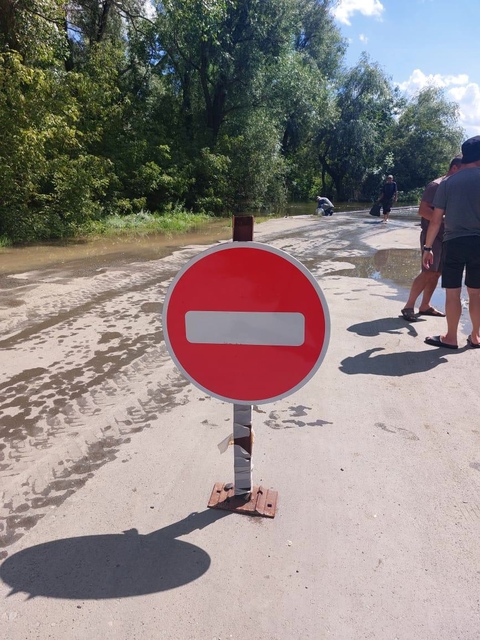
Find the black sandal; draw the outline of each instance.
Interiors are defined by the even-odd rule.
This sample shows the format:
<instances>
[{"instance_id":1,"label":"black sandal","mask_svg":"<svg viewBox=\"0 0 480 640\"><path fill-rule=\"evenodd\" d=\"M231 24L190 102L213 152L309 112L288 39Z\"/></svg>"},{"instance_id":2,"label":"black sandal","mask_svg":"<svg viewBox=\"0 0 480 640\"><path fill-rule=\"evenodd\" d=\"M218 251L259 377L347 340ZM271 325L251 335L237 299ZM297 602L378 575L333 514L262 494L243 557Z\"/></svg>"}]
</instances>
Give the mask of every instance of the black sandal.
<instances>
[{"instance_id":1,"label":"black sandal","mask_svg":"<svg viewBox=\"0 0 480 640\"><path fill-rule=\"evenodd\" d=\"M402 317L406 320L410 322L414 322L418 321L418 317L415 313L413 308L405 308L401 310Z\"/></svg>"}]
</instances>

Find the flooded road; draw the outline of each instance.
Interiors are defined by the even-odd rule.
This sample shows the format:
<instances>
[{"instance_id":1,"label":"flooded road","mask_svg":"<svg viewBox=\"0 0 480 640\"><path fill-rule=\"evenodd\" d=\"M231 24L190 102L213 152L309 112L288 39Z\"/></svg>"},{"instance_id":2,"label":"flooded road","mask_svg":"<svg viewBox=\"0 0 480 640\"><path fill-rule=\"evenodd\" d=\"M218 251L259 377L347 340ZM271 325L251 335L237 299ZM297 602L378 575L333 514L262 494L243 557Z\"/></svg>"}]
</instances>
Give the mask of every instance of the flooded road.
<instances>
[{"instance_id":1,"label":"flooded road","mask_svg":"<svg viewBox=\"0 0 480 640\"><path fill-rule=\"evenodd\" d=\"M0 248L0 275L14 273L76 262L81 269L82 263L90 269L112 264L125 263L130 261L159 259L168 255L176 248L185 244L209 244L217 241L228 240L231 236L231 221L227 219L220 219L183 234L173 235L158 235L100 238L93 240L76 240L60 241L27 247L18 247Z\"/></svg>"},{"instance_id":2,"label":"flooded road","mask_svg":"<svg viewBox=\"0 0 480 640\"><path fill-rule=\"evenodd\" d=\"M428 317L411 324L399 315L412 280L420 267L419 228L415 211L397 208L386 225L364 212L342 212L326 218L300 214L256 224L255 240L283 249L306 265L318 280L330 312L330 343L321 367L305 385L277 401L252 407L254 432L253 484L279 493L274 520L207 508L216 484L233 481L232 405L210 396L181 377L164 346L161 313L167 287L180 268L209 244L231 238L229 227L170 240L150 239L127 243L60 248L52 260L22 250L23 264L0 257L0 362L0 637L12 640L157 639L251 638L255 640L402 638L477 640L480 626L478 525L480 516L479 430L475 420L480 404L475 377L479 353L467 346L468 327L460 327L458 351L431 347L424 340L445 330L445 318ZM435 304L443 309L443 293L439 288Z\"/></svg>"},{"instance_id":3,"label":"flooded road","mask_svg":"<svg viewBox=\"0 0 480 640\"><path fill-rule=\"evenodd\" d=\"M231 238L230 223L222 221L207 229L172 239L154 238L1 251L0 258L0 359L0 482L2 501L0 528L0 557L7 557L8 547L47 514L85 484L103 464L122 455L122 445L174 407L188 402L187 383L173 366L164 347L161 323L162 302L169 282L186 261L209 244ZM255 239L282 248L304 263L317 278L351 276L353 289L356 279L373 279L391 283L401 300L419 268L419 252L415 249L372 250L365 239L388 231L363 212L350 212L323 218L304 216L290 218L291 230L276 231L270 223L256 225ZM388 225L408 228L417 224L414 210L402 210Z\"/></svg>"}]
</instances>

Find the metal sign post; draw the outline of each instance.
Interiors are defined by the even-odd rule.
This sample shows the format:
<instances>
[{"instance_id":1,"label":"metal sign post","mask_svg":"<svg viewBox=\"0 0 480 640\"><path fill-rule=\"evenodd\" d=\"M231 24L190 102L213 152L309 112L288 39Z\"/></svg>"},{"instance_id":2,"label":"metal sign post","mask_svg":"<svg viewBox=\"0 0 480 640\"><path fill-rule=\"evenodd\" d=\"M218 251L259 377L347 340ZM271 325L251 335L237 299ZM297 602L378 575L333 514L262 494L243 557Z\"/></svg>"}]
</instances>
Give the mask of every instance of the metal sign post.
<instances>
[{"instance_id":1,"label":"metal sign post","mask_svg":"<svg viewBox=\"0 0 480 640\"><path fill-rule=\"evenodd\" d=\"M233 414L234 460L234 482L235 496L245 496L251 494L252 484L252 452L253 444L252 421L252 406L234 404ZM233 216L233 241L253 241L253 232L254 220L253 216Z\"/></svg>"},{"instance_id":2,"label":"metal sign post","mask_svg":"<svg viewBox=\"0 0 480 640\"><path fill-rule=\"evenodd\" d=\"M208 505L210 507L270 517L274 517L278 496L277 492L272 490L266 490L262 487L252 487L252 476L253 466L252 462L253 444L252 415L252 405L246 405L234 404L233 411L234 480L234 484L229 483L222 485L218 483L214 486ZM254 220L253 216L233 216L233 241L247 242L253 240L253 230Z\"/></svg>"}]
</instances>

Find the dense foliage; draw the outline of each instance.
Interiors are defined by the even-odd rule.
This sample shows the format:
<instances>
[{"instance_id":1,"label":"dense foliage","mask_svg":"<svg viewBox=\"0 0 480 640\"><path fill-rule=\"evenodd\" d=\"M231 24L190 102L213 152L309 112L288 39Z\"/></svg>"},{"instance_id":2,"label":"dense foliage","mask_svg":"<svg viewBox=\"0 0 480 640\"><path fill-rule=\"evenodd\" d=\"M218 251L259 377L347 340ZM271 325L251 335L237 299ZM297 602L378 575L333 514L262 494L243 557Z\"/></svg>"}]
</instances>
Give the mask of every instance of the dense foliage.
<instances>
[{"instance_id":1,"label":"dense foliage","mask_svg":"<svg viewBox=\"0 0 480 640\"><path fill-rule=\"evenodd\" d=\"M16 242L67 236L104 217L149 212L167 213L174 208L219 215L242 209L280 210L288 199L308 199L320 192L336 200L374 198L386 172L394 173L402 191L413 191L441 173L462 142L456 106L447 101L439 90L429 88L407 102L378 65L363 55L354 69L344 68L345 45L331 15L335 0L81 0L0 0L0 235Z\"/></svg>"}]
</instances>

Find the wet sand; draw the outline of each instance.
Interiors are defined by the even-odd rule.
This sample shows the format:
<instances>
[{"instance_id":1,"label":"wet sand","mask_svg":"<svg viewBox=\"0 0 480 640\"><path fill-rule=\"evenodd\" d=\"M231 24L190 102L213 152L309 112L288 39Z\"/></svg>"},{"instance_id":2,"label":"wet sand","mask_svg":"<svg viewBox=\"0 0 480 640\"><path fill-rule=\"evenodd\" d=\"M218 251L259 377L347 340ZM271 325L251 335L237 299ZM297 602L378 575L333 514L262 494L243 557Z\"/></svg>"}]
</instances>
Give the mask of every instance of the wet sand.
<instances>
[{"instance_id":1,"label":"wet sand","mask_svg":"<svg viewBox=\"0 0 480 640\"><path fill-rule=\"evenodd\" d=\"M322 219L307 217L279 219L257 226L255 239L284 249L303 262L317 278L328 302L331 320L331 344L320 370L307 385L283 401L254 407L254 482L279 491L279 507L274 521L206 509L213 483L231 481L234 463L230 450L221 456L217 446L231 431L232 406L211 398L187 382L173 366L162 340L161 309L167 285L184 262L204 248L194 243L157 259L95 264L69 262L2 277L0 475L2 498L0 589L0 633L8 639L152 638L179 639L246 637L258 640L391 638L437 640L477 640L480 621L478 602L478 526L480 515L479 397L474 378L479 353L465 347L465 329L457 352L431 348L423 343L425 336L442 332L445 320L432 317L410 325L398 316L407 287L418 268L418 229L413 218L394 218L385 226L362 215L345 213ZM435 302L442 307L442 291Z\"/></svg>"}]
</instances>

